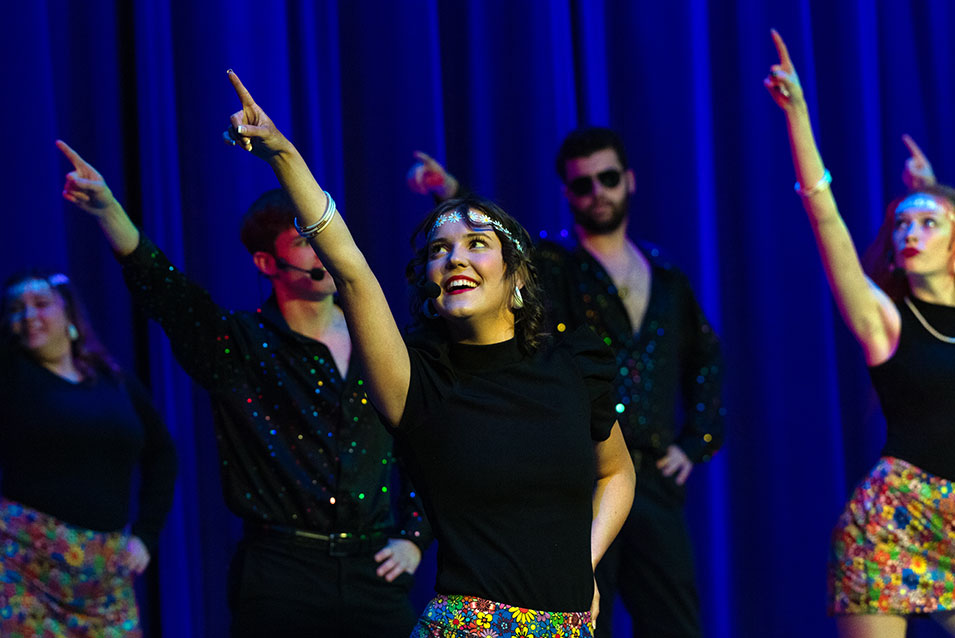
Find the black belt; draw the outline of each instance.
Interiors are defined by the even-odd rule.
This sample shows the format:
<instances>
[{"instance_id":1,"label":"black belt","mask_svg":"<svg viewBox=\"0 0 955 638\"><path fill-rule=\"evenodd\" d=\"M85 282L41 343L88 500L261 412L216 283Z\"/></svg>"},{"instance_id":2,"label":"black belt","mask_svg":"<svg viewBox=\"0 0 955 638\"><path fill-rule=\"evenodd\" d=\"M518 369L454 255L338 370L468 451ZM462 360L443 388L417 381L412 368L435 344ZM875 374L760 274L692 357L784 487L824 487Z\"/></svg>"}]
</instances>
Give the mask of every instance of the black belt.
<instances>
[{"instance_id":1,"label":"black belt","mask_svg":"<svg viewBox=\"0 0 955 638\"><path fill-rule=\"evenodd\" d=\"M311 546L324 549L331 556L349 556L369 553L377 550L385 545L386 533L382 531L378 531L360 534L347 532L323 534L281 525L261 524L245 524L246 533L252 536L263 537L277 537L290 539Z\"/></svg>"}]
</instances>

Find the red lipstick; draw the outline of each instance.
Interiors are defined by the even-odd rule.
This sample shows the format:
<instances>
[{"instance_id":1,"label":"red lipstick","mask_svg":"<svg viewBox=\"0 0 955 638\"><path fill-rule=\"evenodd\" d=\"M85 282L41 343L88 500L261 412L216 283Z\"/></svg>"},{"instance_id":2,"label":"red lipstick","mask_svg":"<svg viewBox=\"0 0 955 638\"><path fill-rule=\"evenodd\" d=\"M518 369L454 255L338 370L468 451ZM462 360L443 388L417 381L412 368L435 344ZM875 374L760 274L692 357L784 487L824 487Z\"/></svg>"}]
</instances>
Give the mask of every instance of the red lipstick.
<instances>
[{"instance_id":1,"label":"red lipstick","mask_svg":"<svg viewBox=\"0 0 955 638\"><path fill-rule=\"evenodd\" d=\"M448 294L452 295L459 294L470 291L477 287L478 283L475 279L460 275L449 278L444 284L444 291Z\"/></svg>"}]
</instances>

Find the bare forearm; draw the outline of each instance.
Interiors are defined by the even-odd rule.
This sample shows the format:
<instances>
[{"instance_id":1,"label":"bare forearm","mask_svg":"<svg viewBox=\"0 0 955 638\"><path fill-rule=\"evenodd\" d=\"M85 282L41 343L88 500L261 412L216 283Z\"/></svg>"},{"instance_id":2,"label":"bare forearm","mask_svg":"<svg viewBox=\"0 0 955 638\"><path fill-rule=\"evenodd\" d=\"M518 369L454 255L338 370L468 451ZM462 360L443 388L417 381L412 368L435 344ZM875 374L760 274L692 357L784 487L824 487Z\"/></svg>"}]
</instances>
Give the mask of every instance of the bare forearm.
<instances>
[{"instance_id":1,"label":"bare forearm","mask_svg":"<svg viewBox=\"0 0 955 638\"><path fill-rule=\"evenodd\" d=\"M288 143L287 149L270 158L269 162L280 183L289 195L297 210L297 219L300 226L305 227L318 221L330 203L326 195L295 147ZM339 285L359 285L364 280L374 277L341 216L337 213L325 229L309 241L327 268Z\"/></svg>"},{"instance_id":2,"label":"bare forearm","mask_svg":"<svg viewBox=\"0 0 955 638\"><path fill-rule=\"evenodd\" d=\"M140 237L139 231L120 204L116 202L109 209L97 216L97 220L113 251L120 256L126 256L132 253L138 245Z\"/></svg>"},{"instance_id":3,"label":"bare forearm","mask_svg":"<svg viewBox=\"0 0 955 638\"><path fill-rule=\"evenodd\" d=\"M593 502L594 515L591 534L592 566L596 566L622 527L628 516L632 503L635 485L635 476L631 465L629 472L623 471L598 480L594 491Z\"/></svg>"},{"instance_id":4,"label":"bare forearm","mask_svg":"<svg viewBox=\"0 0 955 638\"><path fill-rule=\"evenodd\" d=\"M855 250L847 229L839 213L831 188L824 188L810 195L801 198L811 223L825 268L831 279L848 271L860 284L862 273ZM825 169L815 140L807 110L804 103L802 107L787 112L786 118L795 173L802 193L811 189L822 179Z\"/></svg>"},{"instance_id":5,"label":"bare forearm","mask_svg":"<svg viewBox=\"0 0 955 638\"><path fill-rule=\"evenodd\" d=\"M349 318L349 326L353 331L367 323L370 317L390 316L390 311L381 288L363 255L359 249L341 215L336 214L322 231L309 239L310 244L334 279ZM298 211L298 222L301 228L319 221L330 202L298 151L289 143L288 151L277 154L269 161L277 177Z\"/></svg>"},{"instance_id":6,"label":"bare forearm","mask_svg":"<svg viewBox=\"0 0 955 638\"><path fill-rule=\"evenodd\" d=\"M619 423L615 422L607 439L594 444L597 474L592 502L593 516L591 535L592 565L596 566L623 525L629 513L633 498L636 477L631 457L622 434Z\"/></svg>"},{"instance_id":7,"label":"bare forearm","mask_svg":"<svg viewBox=\"0 0 955 638\"><path fill-rule=\"evenodd\" d=\"M786 118L793 161L797 180L804 190L809 188L818 183L823 176L825 168L815 140L808 111L804 102L802 105L786 112ZM821 212L828 208L834 209L835 205L830 190L819 194L807 201L807 212L813 213L809 206L810 203Z\"/></svg>"},{"instance_id":8,"label":"bare forearm","mask_svg":"<svg viewBox=\"0 0 955 638\"><path fill-rule=\"evenodd\" d=\"M825 188L811 196L801 198L810 221L826 276L843 319L857 338L865 342L874 331L877 335L881 330L881 317L878 301L865 275L854 244L847 228L839 213L831 188ZM796 176L803 190L810 189L822 178L824 167L813 134L808 114L804 107L793 112L787 112L787 121Z\"/></svg>"},{"instance_id":9,"label":"bare forearm","mask_svg":"<svg viewBox=\"0 0 955 638\"><path fill-rule=\"evenodd\" d=\"M401 336L379 283L353 238L341 215L335 214L325 228L309 239L311 245L335 281L353 342L368 382L368 392L374 404L391 423L397 423L403 411L410 378L410 362ZM299 226L304 227L319 221L331 203L296 149L289 142L286 148L269 159L274 172L294 203L299 215Z\"/></svg>"}]
</instances>

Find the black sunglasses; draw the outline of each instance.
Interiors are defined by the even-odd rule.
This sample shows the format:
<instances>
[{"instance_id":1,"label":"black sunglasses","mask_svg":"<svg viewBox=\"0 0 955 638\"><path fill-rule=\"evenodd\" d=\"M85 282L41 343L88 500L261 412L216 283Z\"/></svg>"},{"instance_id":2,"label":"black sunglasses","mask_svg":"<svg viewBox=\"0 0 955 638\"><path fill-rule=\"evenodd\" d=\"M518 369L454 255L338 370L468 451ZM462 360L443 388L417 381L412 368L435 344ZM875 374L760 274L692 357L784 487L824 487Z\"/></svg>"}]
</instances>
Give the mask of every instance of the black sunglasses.
<instances>
[{"instance_id":1,"label":"black sunglasses","mask_svg":"<svg viewBox=\"0 0 955 638\"><path fill-rule=\"evenodd\" d=\"M581 176L574 179L567 183L567 187L575 196L583 196L591 194L593 190L593 178L595 177L605 188L614 188L620 183L622 175L622 171L615 169L609 169L600 172L592 176Z\"/></svg>"}]
</instances>

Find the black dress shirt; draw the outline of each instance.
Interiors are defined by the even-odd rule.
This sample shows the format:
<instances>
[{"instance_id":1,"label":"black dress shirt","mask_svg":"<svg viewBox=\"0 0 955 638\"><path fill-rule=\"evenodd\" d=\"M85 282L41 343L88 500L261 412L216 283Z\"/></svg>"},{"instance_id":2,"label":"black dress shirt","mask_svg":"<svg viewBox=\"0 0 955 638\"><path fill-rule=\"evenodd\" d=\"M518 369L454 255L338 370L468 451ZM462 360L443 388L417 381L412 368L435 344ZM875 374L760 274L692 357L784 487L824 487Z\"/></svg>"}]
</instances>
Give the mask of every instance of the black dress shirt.
<instances>
[{"instance_id":1,"label":"black dress shirt","mask_svg":"<svg viewBox=\"0 0 955 638\"><path fill-rule=\"evenodd\" d=\"M656 458L663 456L671 443L679 446L694 463L708 460L722 443L724 410L721 406L721 385L722 363L718 339L696 300L684 274L675 267L661 259L658 248L640 245L641 250L650 262L652 271L650 296L642 327L635 331L611 277L597 260L579 245L566 247L550 242L540 242L535 258L549 305L551 326L556 332L572 330L581 325L589 325L615 353L618 370L615 382L617 416L629 448Z\"/></svg>"},{"instance_id":2,"label":"black dress shirt","mask_svg":"<svg viewBox=\"0 0 955 638\"><path fill-rule=\"evenodd\" d=\"M143 236L134 252L121 260L125 280L137 304L166 331L177 359L189 375L209 392L213 408L225 501L230 509L248 523L286 526L324 534L382 532L411 540L424 549L432 538L421 508L405 481L395 481L396 460L392 452L392 440L364 392L362 372L353 364L343 378L325 344L291 331L273 297L254 312L237 312L221 309L203 289L185 277L150 240Z\"/></svg>"}]
</instances>

